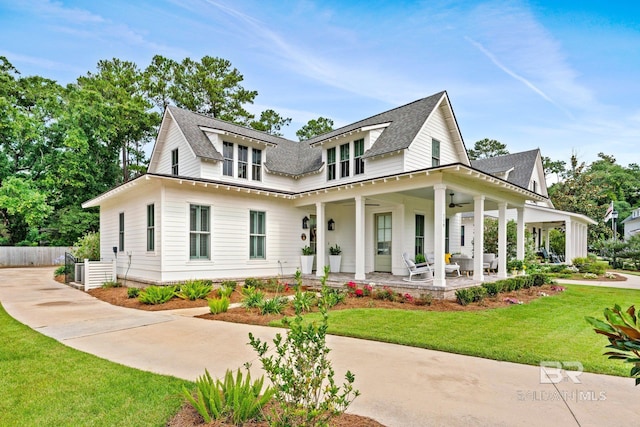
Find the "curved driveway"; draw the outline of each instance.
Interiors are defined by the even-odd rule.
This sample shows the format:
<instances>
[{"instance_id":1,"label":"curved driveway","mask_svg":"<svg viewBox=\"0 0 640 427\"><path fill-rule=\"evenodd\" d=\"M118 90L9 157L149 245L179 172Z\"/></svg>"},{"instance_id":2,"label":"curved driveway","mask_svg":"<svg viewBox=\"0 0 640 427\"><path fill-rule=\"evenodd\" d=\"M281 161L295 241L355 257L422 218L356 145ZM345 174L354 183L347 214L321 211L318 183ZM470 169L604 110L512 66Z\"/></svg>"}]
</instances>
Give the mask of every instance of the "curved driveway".
<instances>
[{"instance_id":1,"label":"curved driveway","mask_svg":"<svg viewBox=\"0 0 640 427\"><path fill-rule=\"evenodd\" d=\"M351 406L350 412L369 416L388 426L591 426L624 425L637 420L640 391L632 379L584 373L578 377L580 385L566 380L556 384L541 383L539 367L503 362L363 340L331 336L327 339L338 381L347 369L356 374L356 386L362 393ZM193 380L207 369L215 376L222 376L226 369L235 369L250 361L256 370L259 365L255 353L247 344L249 331L264 339L270 339L278 329L204 320L191 317L194 311L145 312L113 306L52 280L52 268L0 269L0 302L10 315L34 329L71 347L132 367Z\"/></svg>"}]
</instances>

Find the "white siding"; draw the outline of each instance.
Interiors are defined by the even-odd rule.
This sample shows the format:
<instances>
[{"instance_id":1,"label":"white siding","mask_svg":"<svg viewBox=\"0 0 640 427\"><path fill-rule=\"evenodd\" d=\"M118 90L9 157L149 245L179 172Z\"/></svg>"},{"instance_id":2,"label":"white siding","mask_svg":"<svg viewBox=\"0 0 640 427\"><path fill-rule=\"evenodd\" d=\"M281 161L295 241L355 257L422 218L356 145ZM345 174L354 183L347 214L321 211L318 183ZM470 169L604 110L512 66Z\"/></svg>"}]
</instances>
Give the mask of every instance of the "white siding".
<instances>
[{"instance_id":1,"label":"white siding","mask_svg":"<svg viewBox=\"0 0 640 427\"><path fill-rule=\"evenodd\" d=\"M424 169L432 166L432 140L435 139L440 142L440 165L462 162L455 147L451 132L447 125L443 110L447 107L443 102L439 107L433 111L431 115L425 123L413 142L405 153L405 160L404 167L405 171Z\"/></svg>"},{"instance_id":2,"label":"white siding","mask_svg":"<svg viewBox=\"0 0 640 427\"><path fill-rule=\"evenodd\" d=\"M365 159L365 176L368 178L391 175L403 172L403 154L396 154L392 155L370 159Z\"/></svg>"},{"instance_id":3,"label":"white siding","mask_svg":"<svg viewBox=\"0 0 640 427\"><path fill-rule=\"evenodd\" d=\"M125 232L124 251L117 254L117 266L118 276L122 277L126 273L129 278L143 277L153 281L161 279L161 248L160 193L158 184L150 184L142 181L135 190L118 199L119 204L106 203L101 207L100 220L101 260L112 260L114 255L112 248L118 246L119 230L119 213L124 213ZM146 252L146 211L147 205L152 203L155 205L155 233L156 239L154 252ZM129 255L131 255L131 264L127 273Z\"/></svg>"},{"instance_id":4,"label":"white siding","mask_svg":"<svg viewBox=\"0 0 640 427\"><path fill-rule=\"evenodd\" d=\"M177 125L171 120L167 120L165 124L167 127L164 137L156 142L156 153L154 153L158 160L155 168L155 163L150 165L149 172L171 175L172 173L171 163L172 159L171 154L172 150L178 148L178 160L179 176L187 176L196 178L200 178L200 160L194 154L190 147L187 143Z\"/></svg>"}]
</instances>

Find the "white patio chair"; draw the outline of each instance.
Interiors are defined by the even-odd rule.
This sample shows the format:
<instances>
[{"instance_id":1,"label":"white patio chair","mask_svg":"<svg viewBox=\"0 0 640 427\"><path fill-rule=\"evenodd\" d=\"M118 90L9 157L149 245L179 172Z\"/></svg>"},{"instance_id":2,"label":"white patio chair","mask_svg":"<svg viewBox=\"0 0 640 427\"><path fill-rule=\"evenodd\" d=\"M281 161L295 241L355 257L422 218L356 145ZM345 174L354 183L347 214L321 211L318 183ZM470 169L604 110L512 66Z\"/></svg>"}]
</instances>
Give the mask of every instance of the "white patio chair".
<instances>
[{"instance_id":1,"label":"white patio chair","mask_svg":"<svg viewBox=\"0 0 640 427\"><path fill-rule=\"evenodd\" d=\"M411 278L415 275L427 274L426 278L419 281L426 281L433 280L433 272L430 266L427 264L417 267L414 261L410 259L406 251L402 256L405 264L408 270L409 275L409 279L406 278L402 280L409 281L415 281Z\"/></svg>"}]
</instances>

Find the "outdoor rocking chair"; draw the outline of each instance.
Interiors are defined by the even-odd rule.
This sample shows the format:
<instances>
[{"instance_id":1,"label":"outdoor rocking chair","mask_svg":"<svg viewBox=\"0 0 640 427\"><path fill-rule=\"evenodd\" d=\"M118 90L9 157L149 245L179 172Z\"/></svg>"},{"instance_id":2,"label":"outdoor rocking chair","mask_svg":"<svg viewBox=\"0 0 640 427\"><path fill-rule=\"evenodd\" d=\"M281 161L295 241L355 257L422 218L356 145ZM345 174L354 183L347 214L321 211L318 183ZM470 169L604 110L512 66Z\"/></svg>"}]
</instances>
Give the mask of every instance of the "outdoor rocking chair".
<instances>
[{"instance_id":1,"label":"outdoor rocking chair","mask_svg":"<svg viewBox=\"0 0 640 427\"><path fill-rule=\"evenodd\" d=\"M427 264L422 265L419 267L416 266L415 262L411 260L406 252L402 256L405 264L408 270L409 278L406 278L403 280L411 282L415 280L412 279L414 275L420 275L425 274L428 276L424 279L414 281L428 281L433 280L433 271L429 265Z\"/></svg>"}]
</instances>

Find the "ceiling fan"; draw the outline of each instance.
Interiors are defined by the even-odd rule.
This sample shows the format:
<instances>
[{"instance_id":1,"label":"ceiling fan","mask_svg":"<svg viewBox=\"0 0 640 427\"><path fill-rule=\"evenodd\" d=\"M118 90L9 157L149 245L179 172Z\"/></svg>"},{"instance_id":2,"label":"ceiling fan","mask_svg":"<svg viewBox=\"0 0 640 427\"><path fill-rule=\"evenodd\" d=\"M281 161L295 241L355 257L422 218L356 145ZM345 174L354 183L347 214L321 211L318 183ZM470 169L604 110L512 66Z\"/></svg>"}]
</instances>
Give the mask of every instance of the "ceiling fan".
<instances>
[{"instance_id":1,"label":"ceiling fan","mask_svg":"<svg viewBox=\"0 0 640 427\"><path fill-rule=\"evenodd\" d=\"M471 202L454 203L453 198L454 197L454 193L450 193L450 202L448 206L450 208L458 207L462 207L462 206L470 203Z\"/></svg>"}]
</instances>

